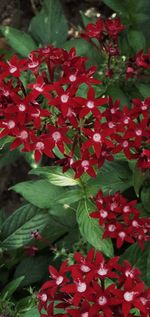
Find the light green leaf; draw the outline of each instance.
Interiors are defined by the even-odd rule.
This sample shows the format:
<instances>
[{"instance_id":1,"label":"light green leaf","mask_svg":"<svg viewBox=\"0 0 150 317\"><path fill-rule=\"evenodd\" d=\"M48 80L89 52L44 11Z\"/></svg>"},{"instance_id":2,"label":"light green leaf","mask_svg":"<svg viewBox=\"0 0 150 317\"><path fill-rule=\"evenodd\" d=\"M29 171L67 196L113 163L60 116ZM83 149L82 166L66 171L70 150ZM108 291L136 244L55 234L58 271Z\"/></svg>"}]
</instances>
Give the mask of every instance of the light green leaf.
<instances>
[{"instance_id":1,"label":"light green leaf","mask_svg":"<svg viewBox=\"0 0 150 317\"><path fill-rule=\"evenodd\" d=\"M129 45L131 46L135 53L136 53L140 50L144 49L146 45L146 43L144 35L141 31L138 31L133 29L129 29L127 34Z\"/></svg>"},{"instance_id":2,"label":"light green leaf","mask_svg":"<svg viewBox=\"0 0 150 317\"><path fill-rule=\"evenodd\" d=\"M2 226L1 231L2 243L2 247L10 249L16 249L25 245L29 243L32 239L31 232L38 229L40 233L51 221L49 214L43 211L42 212L37 208L29 204L23 206L18 209L6 219Z\"/></svg>"},{"instance_id":3,"label":"light green leaf","mask_svg":"<svg viewBox=\"0 0 150 317\"><path fill-rule=\"evenodd\" d=\"M44 0L42 9L36 16L32 18L29 28L29 31L38 43L47 44L52 44L58 46L62 45L66 40L67 39L68 31L67 21L63 13L62 7L60 1L58 0Z\"/></svg>"},{"instance_id":4,"label":"light green leaf","mask_svg":"<svg viewBox=\"0 0 150 317\"><path fill-rule=\"evenodd\" d=\"M15 279L21 277L19 276L24 276L24 278L21 283L21 287L26 286L39 282L45 277L49 263L50 259L49 256L43 255L36 255L38 256L24 258L17 266L15 271L14 276Z\"/></svg>"},{"instance_id":5,"label":"light green leaf","mask_svg":"<svg viewBox=\"0 0 150 317\"><path fill-rule=\"evenodd\" d=\"M11 47L18 53L23 56L27 56L31 51L36 49L37 47L36 43L34 41L30 35L24 32L8 26L1 26L0 29L0 31L6 39Z\"/></svg>"},{"instance_id":6,"label":"light green leaf","mask_svg":"<svg viewBox=\"0 0 150 317\"><path fill-rule=\"evenodd\" d=\"M117 191L123 192L123 191L131 186L132 186L132 173L130 169L129 168L128 163L123 160L120 161L118 160L110 162L107 162L102 166L98 172L96 179L90 179L87 184L88 191L89 195L94 195L101 189L103 192L108 193L114 193Z\"/></svg>"},{"instance_id":7,"label":"light green leaf","mask_svg":"<svg viewBox=\"0 0 150 317\"><path fill-rule=\"evenodd\" d=\"M1 298L4 298L6 301L6 299L11 297L16 290L17 290L24 278L24 276L21 276L17 278L8 283L1 293Z\"/></svg>"},{"instance_id":8,"label":"light green leaf","mask_svg":"<svg viewBox=\"0 0 150 317\"><path fill-rule=\"evenodd\" d=\"M58 203L62 204L66 204L70 205L82 199L84 194L81 190L82 189L71 189L62 194L58 196L57 201Z\"/></svg>"},{"instance_id":9,"label":"light green leaf","mask_svg":"<svg viewBox=\"0 0 150 317\"><path fill-rule=\"evenodd\" d=\"M90 213L96 209L94 208L96 208L90 200L82 200L79 204L79 206L77 212L77 220L81 234L94 248L98 250L103 252L106 256L111 257L113 256L113 247L112 243L110 239L104 239L102 238L103 234L103 230L101 226L99 225L97 220L90 217Z\"/></svg>"},{"instance_id":10,"label":"light green leaf","mask_svg":"<svg viewBox=\"0 0 150 317\"><path fill-rule=\"evenodd\" d=\"M63 194L64 190L63 188L52 185L48 180L41 179L43 180L32 181L28 181L19 183L12 187L10 188L13 190L24 197L25 199L26 200L32 204L40 208L49 208L56 202L57 196L58 195Z\"/></svg>"},{"instance_id":11,"label":"light green leaf","mask_svg":"<svg viewBox=\"0 0 150 317\"><path fill-rule=\"evenodd\" d=\"M40 167L30 171L29 174L31 174L39 176L43 176L48 179L49 182L54 185L63 187L68 186L74 186L79 185L79 180L75 179L74 178L74 172L71 170L66 171L68 172L63 173L61 167Z\"/></svg>"},{"instance_id":12,"label":"light green leaf","mask_svg":"<svg viewBox=\"0 0 150 317\"><path fill-rule=\"evenodd\" d=\"M133 171L133 185L135 192L138 198L139 196L139 191L142 186L142 185L144 181L147 177L146 173L142 173L142 172L136 165Z\"/></svg>"},{"instance_id":13,"label":"light green leaf","mask_svg":"<svg viewBox=\"0 0 150 317\"><path fill-rule=\"evenodd\" d=\"M39 317L39 313L37 308L37 304L36 306L25 312L20 315L20 317Z\"/></svg>"}]
</instances>

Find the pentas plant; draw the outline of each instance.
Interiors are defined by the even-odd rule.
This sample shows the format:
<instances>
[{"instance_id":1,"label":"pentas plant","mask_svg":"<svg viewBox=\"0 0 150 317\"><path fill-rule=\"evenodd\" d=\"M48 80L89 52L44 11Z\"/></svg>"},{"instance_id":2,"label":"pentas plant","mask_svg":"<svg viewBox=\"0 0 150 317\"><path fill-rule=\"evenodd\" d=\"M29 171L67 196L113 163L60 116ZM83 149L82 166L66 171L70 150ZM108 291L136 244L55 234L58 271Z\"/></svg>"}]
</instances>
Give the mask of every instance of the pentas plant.
<instances>
[{"instance_id":1,"label":"pentas plant","mask_svg":"<svg viewBox=\"0 0 150 317\"><path fill-rule=\"evenodd\" d=\"M118 192L113 195L104 196L101 190L96 196L95 200L98 210L90 214L91 217L99 219L99 224L104 227L104 232L103 237L106 238L110 237L111 238L116 239L116 244L119 249L125 241L132 244L137 241L141 247L144 248L144 241L150 241L150 218L141 218L140 215L141 212L136 208L137 200L129 201Z\"/></svg>"},{"instance_id":2,"label":"pentas plant","mask_svg":"<svg viewBox=\"0 0 150 317\"><path fill-rule=\"evenodd\" d=\"M114 100L108 93L102 94L99 90L102 83L96 67L87 67L87 58L76 55L75 47L68 52L62 48L48 46L31 52L28 57L24 59L14 56L7 62L3 58L0 62L0 138L4 137L10 141L10 151L20 147L22 152L33 152L35 160L39 164L44 154L62 167L62 171L73 170L74 178L78 179L85 197L91 203L85 187L84 179L96 178L99 170L104 164L112 161L121 154L127 162L134 160L135 166L142 175L148 175L150 166L150 127L149 123L150 97L144 99L134 98L130 103L130 108L126 104L122 105L119 99ZM50 316L95 317L99 316L130 317L136 311L142 317L148 317L150 312L150 291L139 278L141 272L126 261L121 264L116 256L107 261L102 254L92 249L85 258L79 253L75 253L75 264L69 265L66 260L58 271L50 265L49 270L52 279L44 283L38 295L39 303L39 312L42 317ZM111 238L117 248L124 246L124 242L131 244L138 242L143 250L145 241L150 241L150 220L136 207L137 201L132 199L128 201L119 191L115 193L104 193L100 190L94 198L90 195L95 205L83 219L94 222L87 225L93 235L101 233L101 244L105 238ZM119 19L115 18L104 21L100 19L94 24L89 24L81 35L106 56L107 62L106 77L114 79L110 61L121 54L118 43L120 33L124 28ZM149 53L141 51L135 57L126 60L123 77L127 81L132 77L149 76ZM26 246L26 253L33 255L37 252L36 246ZM43 236L36 230L32 235L36 240L43 240ZM91 218L98 218L99 224L95 223L95 219ZM57 314L58 308L64 311ZM73 180L73 185L79 183ZM78 214L78 221L82 218ZM85 227L83 222L83 232Z\"/></svg>"},{"instance_id":3,"label":"pentas plant","mask_svg":"<svg viewBox=\"0 0 150 317\"><path fill-rule=\"evenodd\" d=\"M146 288L140 277L140 271L136 268L131 266L129 262L124 260L122 264L119 263L119 257L115 257L107 261L100 252L94 252L94 249L91 249L85 258L80 252L75 252L74 257L75 261L73 265L68 265L67 261L63 262L58 272L53 266L49 266L50 280L44 283L38 295L39 303L38 307L41 317L52 316L76 316L80 317L101 316L108 317L112 316L119 317L128 317L132 316L132 309L136 309L140 314L140 316L146 317L149 316L150 310L150 288ZM59 309L63 309L63 313L59 313Z\"/></svg>"}]
</instances>

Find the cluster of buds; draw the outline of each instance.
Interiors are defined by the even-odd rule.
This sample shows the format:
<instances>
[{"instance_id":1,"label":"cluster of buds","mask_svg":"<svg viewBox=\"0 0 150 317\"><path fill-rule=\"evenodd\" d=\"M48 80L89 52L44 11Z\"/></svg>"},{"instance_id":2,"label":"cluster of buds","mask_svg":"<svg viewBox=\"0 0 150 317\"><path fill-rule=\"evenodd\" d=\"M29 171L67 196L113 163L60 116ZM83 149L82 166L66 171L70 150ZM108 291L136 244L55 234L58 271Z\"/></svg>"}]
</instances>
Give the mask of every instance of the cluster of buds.
<instances>
[{"instance_id":1,"label":"cluster of buds","mask_svg":"<svg viewBox=\"0 0 150 317\"><path fill-rule=\"evenodd\" d=\"M88 173L91 177L95 177L97 168L101 167L105 160L113 160L116 153L124 152L125 156L129 159L137 159L137 165L143 169L150 168L150 151L149 146L150 134L149 119L150 97L144 100L134 99L130 110L125 105L121 110L119 99L113 103L111 98L106 96L101 97L97 97L93 86L100 84L100 81L94 77L96 70L94 66L88 69L86 67L86 58L77 56L74 47L68 52L63 49L50 46L44 48L40 48L30 54L28 58L22 59L14 56L8 61L0 61L0 138L10 135L13 140L9 150L12 150L21 146L21 150L26 152L33 151L37 163L44 154L51 158L55 158L56 148L63 154L64 158L60 162L63 166L64 171L71 167L75 172L75 177L80 177L84 172ZM84 97L80 95L81 91L81 84L87 85L87 92Z\"/></svg>"},{"instance_id":2,"label":"cluster of buds","mask_svg":"<svg viewBox=\"0 0 150 317\"><path fill-rule=\"evenodd\" d=\"M125 26L121 24L121 22L119 18L115 18L104 20L100 18L101 19L98 19L96 23L89 23L82 34L81 35L82 37L93 45L97 47L97 48L111 56L115 56L119 55L118 41L118 37L120 33L125 27ZM97 41L95 43L93 39Z\"/></svg>"},{"instance_id":3,"label":"cluster of buds","mask_svg":"<svg viewBox=\"0 0 150 317\"><path fill-rule=\"evenodd\" d=\"M83 255L77 251L74 255L75 263L69 266L67 261L63 262L58 272L53 266L49 266L50 280L45 282L37 296L39 301L38 309L41 317L51 316L64 317L96 317L100 316L107 317L132 317L132 308L136 309L140 316L145 317L149 316L150 310L150 288L146 288L140 277L140 271L136 268L131 266L129 262L125 261L121 264L118 263L119 258L115 257L107 261L99 251L94 254L94 249L91 249L86 257L82 256ZM59 313L60 308L61 312Z\"/></svg>"},{"instance_id":4,"label":"cluster of buds","mask_svg":"<svg viewBox=\"0 0 150 317\"><path fill-rule=\"evenodd\" d=\"M144 51L143 50L137 53L136 56L130 59L129 60L127 64L126 76L127 80L129 78L136 77L138 78L144 76L148 76L150 75L149 70L150 72L150 50L149 48L147 53L142 52Z\"/></svg>"},{"instance_id":5,"label":"cluster of buds","mask_svg":"<svg viewBox=\"0 0 150 317\"><path fill-rule=\"evenodd\" d=\"M113 195L104 196L102 192L103 191L99 191L95 198L95 202L98 210L90 214L91 217L99 219L99 223L104 229L104 233L103 238L108 238L116 239L116 244L117 248L121 247L125 241L132 244L138 242L141 247L144 248L144 241L150 241L150 218L140 218L140 211L136 207L137 201L135 200L128 202L129 201L118 192Z\"/></svg>"}]
</instances>

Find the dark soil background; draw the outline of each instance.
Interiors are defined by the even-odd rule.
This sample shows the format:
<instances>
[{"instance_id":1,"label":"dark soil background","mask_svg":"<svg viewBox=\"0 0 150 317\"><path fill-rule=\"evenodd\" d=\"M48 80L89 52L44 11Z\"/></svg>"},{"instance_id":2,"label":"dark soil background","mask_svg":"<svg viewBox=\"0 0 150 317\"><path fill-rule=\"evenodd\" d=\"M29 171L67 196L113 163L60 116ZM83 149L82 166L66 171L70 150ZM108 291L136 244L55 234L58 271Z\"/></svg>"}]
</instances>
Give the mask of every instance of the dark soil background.
<instances>
[{"instance_id":1,"label":"dark soil background","mask_svg":"<svg viewBox=\"0 0 150 317\"><path fill-rule=\"evenodd\" d=\"M20 196L14 192L8 190L10 187L19 182L29 179L28 174L30 167L24 159L21 157L16 161L1 168L0 169L0 200L1 208L4 208L7 213L11 213L18 208L21 202L20 200ZM0 25L5 25L17 28L24 31L28 30L29 23L32 17L37 14L41 7L42 1L38 0L0 0ZM80 10L84 12L88 12L88 16L99 16L99 14L107 17L111 15L111 10L107 7L99 0L60 0L62 4L65 14L68 20L69 26L69 31L70 35L74 34L74 30L76 30L77 25L81 25L81 21ZM0 36L0 50L10 49L9 48L4 38ZM1 154L0 157L1 160Z\"/></svg>"}]
</instances>

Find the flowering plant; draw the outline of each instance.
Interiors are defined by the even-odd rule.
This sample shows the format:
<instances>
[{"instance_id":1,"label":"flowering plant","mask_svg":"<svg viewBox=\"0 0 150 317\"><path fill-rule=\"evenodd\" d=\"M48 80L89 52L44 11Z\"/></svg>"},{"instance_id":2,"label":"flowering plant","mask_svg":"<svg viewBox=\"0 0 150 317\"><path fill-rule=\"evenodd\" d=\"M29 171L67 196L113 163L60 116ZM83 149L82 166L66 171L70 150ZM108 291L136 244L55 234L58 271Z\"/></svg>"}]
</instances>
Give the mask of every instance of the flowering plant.
<instances>
[{"instance_id":1,"label":"flowering plant","mask_svg":"<svg viewBox=\"0 0 150 317\"><path fill-rule=\"evenodd\" d=\"M14 185L11 189L22 195L28 204L22 206L3 223L1 231L3 252L23 247L27 254L33 256L47 245L53 251L59 250L61 245L65 248L65 260L62 264L59 271L53 265L49 265L50 280L44 283L37 295L40 317L53 316L76 316L85 317L108 316L130 317L137 314L143 317L148 317L150 313L150 294L149 257L150 223L148 202L150 195L150 177L149 173L150 163L150 97L145 89L149 76L150 51L142 49L128 57L123 55L119 36L126 28L118 17L106 19L99 18L96 22L88 24L80 34L83 42L90 46L102 62L94 64L87 57L77 54L75 47L68 49L48 45L31 51L27 57L22 59L14 54L8 61L2 56L0 63L0 136L3 146L9 142L11 152L19 148L21 152L34 157L35 162L30 173L38 178ZM83 254L74 250L79 248L80 234L83 239ZM123 82L126 95L120 88ZM16 272L17 277L20 272L20 266ZM73 252L75 259L70 259ZM144 256L138 260L140 254ZM130 90L136 87L135 92ZM45 161L48 166L43 166Z\"/></svg>"}]
</instances>

